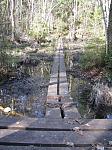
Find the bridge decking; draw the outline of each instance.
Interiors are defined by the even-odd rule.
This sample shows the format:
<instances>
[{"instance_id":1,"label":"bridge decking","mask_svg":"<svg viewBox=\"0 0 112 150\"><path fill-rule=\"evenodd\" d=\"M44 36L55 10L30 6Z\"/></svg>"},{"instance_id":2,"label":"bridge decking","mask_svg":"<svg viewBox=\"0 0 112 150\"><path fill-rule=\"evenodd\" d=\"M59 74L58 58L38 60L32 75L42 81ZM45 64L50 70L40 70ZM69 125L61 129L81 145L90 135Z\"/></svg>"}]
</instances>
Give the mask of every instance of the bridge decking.
<instances>
[{"instance_id":1,"label":"bridge decking","mask_svg":"<svg viewBox=\"0 0 112 150\"><path fill-rule=\"evenodd\" d=\"M21 118L8 117L0 118L0 150L13 150L18 149L16 150L22 149L24 150L25 146L28 146L28 150L32 150L33 148L36 150L71 150L75 149L80 150L92 149L93 147L97 147L98 144L101 143L106 147L108 147L108 149L112 149L112 121L104 119L100 120L96 119L86 120L88 119L81 119L80 115L77 109L71 99L68 90L68 86L66 74L66 70L64 60L64 55L63 50L57 50L54 57L54 61L51 72L50 84L48 88L48 94L46 104L46 114L45 118L29 118L25 117Z\"/></svg>"},{"instance_id":2,"label":"bridge decking","mask_svg":"<svg viewBox=\"0 0 112 150\"><path fill-rule=\"evenodd\" d=\"M24 118L20 120L13 119L9 118L9 119L5 118L2 120L1 118L0 131L0 148L2 145L9 146L28 146L32 145L38 147L39 147L40 150L46 147L55 148L59 149L59 147L64 150L66 148L73 149L74 147L78 147L86 149L87 148L91 147L96 144L101 143L102 143L107 147L111 147L111 145L109 145L109 141L111 141L112 137L112 124L111 120L104 120L106 119L100 120L95 119L91 120L83 120L81 125L76 120L70 119L52 119L46 118L42 119Z\"/></svg>"},{"instance_id":3,"label":"bridge decking","mask_svg":"<svg viewBox=\"0 0 112 150\"><path fill-rule=\"evenodd\" d=\"M71 105L73 102L70 98L68 87L68 85L66 73L66 69L64 60L64 56L63 49L57 49L56 52L56 54L54 58L54 62L52 68L50 80L50 84L48 88L48 95L47 102L48 106L54 105L54 107L55 108L51 108L47 107L46 116L46 117L53 118L58 118L62 117L61 114L61 111L63 111L62 113L64 113L65 117L72 117L79 118L80 116L80 115L77 110L76 107ZM57 105L61 105L62 103L63 110L59 107L55 107Z\"/></svg>"}]
</instances>

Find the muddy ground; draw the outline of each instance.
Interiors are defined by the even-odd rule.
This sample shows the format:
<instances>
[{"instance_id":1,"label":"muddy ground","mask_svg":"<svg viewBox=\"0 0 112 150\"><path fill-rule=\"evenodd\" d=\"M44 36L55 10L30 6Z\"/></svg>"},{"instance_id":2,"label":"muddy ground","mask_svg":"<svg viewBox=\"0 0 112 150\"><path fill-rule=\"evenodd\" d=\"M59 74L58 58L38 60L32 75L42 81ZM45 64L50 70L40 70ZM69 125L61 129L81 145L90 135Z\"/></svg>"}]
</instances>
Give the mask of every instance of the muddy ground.
<instances>
[{"instance_id":1,"label":"muddy ground","mask_svg":"<svg viewBox=\"0 0 112 150\"><path fill-rule=\"evenodd\" d=\"M96 118L100 119L107 118L111 118L112 110L112 100L111 102L112 97L111 96L112 90L111 86L109 87L110 84L106 76L106 73L104 68L98 68L94 67L89 70L84 70L81 66L80 59L81 61L81 56L83 56L85 51L84 46L84 41L78 40L74 42L68 42L68 45L65 46L65 59L67 71L68 78L69 84L69 89L71 96L76 103L77 105L77 107L80 113L83 118Z\"/></svg>"},{"instance_id":2,"label":"muddy ground","mask_svg":"<svg viewBox=\"0 0 112 150\"><path fill-rule=\"evenodd\" d=\"M45 44L43 49L39 48L33 48L29 46L25 48L22 52L21 57L14 67L13 72L10 72L10 74L7 80L0 85L0 103L3 108L9 107L14 110L17 114L18 115L33 117L43 117L45 116L46 108L45 104L47 97L47 91L49 83L50 76L50 72L52 65L53 61L54 49L49 50L49 46L46 51L46 47ZM69 85L69 91L71 96L75 102L76 106L78 109L80 113L83 118L106 118L108 114L112 112L110 107L108 110L106 106L105 108L103 104L102 107L101 107L94 105L94 99L97 99L98 96L93 93L95 93L94 88L99 80L99 78L105 81L103 77L102 71L97 68L93 68L93 69L84 71L81 67L80 64L81 55L84 55L84 41L83 41L79 39L79 40L73 42L67 41L66 40L64 44L65 60ZM102 116L98 115L102 113ZM95 95L95 97L91 96ZM2 115L5 113L1 113ZM106 111L109 110L109 112Z\"/></svg>"},{"instance_id":3,"label":"muddy ground","mask_svg":"<svg viewBox=\"0 0 112 150\"><path fill-rule=\"evenodd\" d=\"M28 46L27 48L26 46L24 52L23 50L19 60L14 66L13 71L11 71L9 76L8 77L0 86L0 103L2 107L7 108L5 107L9 107L12 109L16 112L16 115L19 115L33 117L44 117L45 113L45 102L47 98L47 90L49 82L50 74L50 70L52 65L53 59L53 51L52 49L52 54L48 50L47 52L43 51L40 49L36 50L33 48ZM3 115L5 114L1 112L2 116Z\"/></svg>"}]
</instances>

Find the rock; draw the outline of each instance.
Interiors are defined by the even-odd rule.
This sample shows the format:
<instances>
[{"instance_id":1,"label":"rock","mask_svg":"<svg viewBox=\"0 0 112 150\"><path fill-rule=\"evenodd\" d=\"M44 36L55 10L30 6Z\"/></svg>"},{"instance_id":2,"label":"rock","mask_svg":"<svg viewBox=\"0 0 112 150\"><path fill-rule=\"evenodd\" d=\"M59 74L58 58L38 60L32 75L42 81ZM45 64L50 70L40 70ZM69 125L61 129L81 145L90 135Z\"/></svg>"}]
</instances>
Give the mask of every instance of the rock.
<instances>
[{"instance_id":1,"label":"rock","mask_svg":"<svg viewBox=\"0 0 112 150\"><path fill-rule=\"evenodd\" d=\"M3 111L5 112L3 113L8 113L12 110L11 109L10 107L6 107L6 109L5 107Z\"/></svg>"}]
</instances>

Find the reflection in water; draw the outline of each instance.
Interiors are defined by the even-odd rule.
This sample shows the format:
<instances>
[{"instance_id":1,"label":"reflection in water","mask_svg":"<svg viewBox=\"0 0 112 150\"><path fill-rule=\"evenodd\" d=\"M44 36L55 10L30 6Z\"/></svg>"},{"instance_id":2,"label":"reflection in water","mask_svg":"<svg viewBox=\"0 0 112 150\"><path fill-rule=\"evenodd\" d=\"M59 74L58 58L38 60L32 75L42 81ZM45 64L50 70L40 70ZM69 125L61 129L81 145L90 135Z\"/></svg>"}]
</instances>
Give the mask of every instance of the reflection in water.
<instances>
[{"instance_id":1,"label":"reflection in water","mask_svg":"<svg viewBox=\"0 0 112 150\"><path fill-rule=\"evenodd\" d=\"M88 99L90 92L91 91L83 90L86 88L83 86L86 86L86 82L83 80L76 78L71 75L68 75L69 89L70 94L76 104L76 106L78 110L82 117L86 118L88 114L89 110Z\"/></svg>"},{"instance_id":2,"label":"reflection in water","mask_svg":"<svg viewBox=\"0 0 112 150\"><path fill-rule=\"evenodd\" d=\"M99 105L99 107L98 107L91 103L91 98L94 102L94 98L91 93L93 89L92 90L92 86L94 85L90 84L90 81L86 79L85 80L80 78L80 69L78 75L78 69L77 69L79 65L77 59L77 55L74 60L73 58L72 60L72 52L71 54L68 50L66 53L65 51L65 60L66 66L68 70L67 74L69 85L69 91L71 96L76 104L77 107L79 112L80 112L81 116L85 118L92 118L101 119L105 118L110 119L112 118L112 108L104 106L103 104ZM72 61L73 60L75 61Z\"/></svg>"},{"instance_id":3,"label":"reflection in water","mask_svg":"<svg viewBox=\"0 0 112 150\"><path fill-rule=\"evenodd\" d=\"M40 61L42 62L37 65L38 66L23 65L19 68L18 73L18 78L16 78L13 80L9 81L0 87L1 92L0 97L1 102L0 102L3 107L7 107L7 106L11 108L15 111L23 115L26 115L32 117L44 117L45 113L45 108L44 104L46 100L47 92L47 87L49 80L50 74L51 62Z\"/></svg>"},{"instance_id":4,"label":"reflection in water","mask_svg":"<svg viewBox=\"0 0 112 150\"><path fill-rule=\"evenodd\" d=\"M87 82L86 81L81 79L77 77L76 78L74 74L73 71L71 75L71 72L76 64L78 62L73 62L73 57L72 52L71 54L68 50L66 53L65 51L65 61L66 67L69 71L68 70L67 75L69 86L69 91L70 95L73 99L76 105L76 106L82 117L86 117L89 111L88 99L90 94L90 90L86 89ZM75 69L74 71L76 72Z\"/></svg>"},{"instance_id":5,"label":"reflection in water","mask_svg":"<svg viewBox=\"0 0 112 150\"><path fill-rule=\"evenodd\" d=\"M35 66L25 65L21 66L21 72L23 72L23 73L31 76L32 77L37 76L46 77L44 78L49 78L50 68L51 64L47 62L42 61L39 65Z\"/></svg>"}]
</instances>

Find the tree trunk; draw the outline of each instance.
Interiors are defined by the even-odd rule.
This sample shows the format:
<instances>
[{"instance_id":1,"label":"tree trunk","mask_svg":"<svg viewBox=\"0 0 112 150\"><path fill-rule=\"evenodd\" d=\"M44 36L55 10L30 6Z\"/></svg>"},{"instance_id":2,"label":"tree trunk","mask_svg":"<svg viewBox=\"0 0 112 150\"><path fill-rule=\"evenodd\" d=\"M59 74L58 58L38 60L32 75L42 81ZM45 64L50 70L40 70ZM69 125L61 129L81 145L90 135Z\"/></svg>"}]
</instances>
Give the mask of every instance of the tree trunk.
<instances>
[{"instance_id":1,"label":"tree trunk","mask_svg":"<svg viewBox=\"0 0 112 150\"><path fill-rule=\"evenodd\" d=\"M43 21L47 20L46 19L46 12L47 0L43 0L43 14L42 12Z\"/></svg>"},{"instance_id":2,"label":"tree trunk","mask_svg":"<svg viewBox=\"0 0 112 150\"><path fill-rule=\"evenodd\" d=\"M98 0L99 3L102 10L103 15L104 27L105 31L106 43L106 55L108 52L108 43L107 32L108 24L109 20L108 22L109 18L109 12L110 4L110 0L106 1L107 2L100 0Z\"/></svg>"},{"instance_id":3,"label":"tree trunk","mask_svg":"<svg viewBox=\"0 0 112 150\"><path fill-rule=\"evenodd\" d=\"M33 19L34 7L34 0L31 0L31 6L30 19L30 26L31 28L33 23Z\"/></svg>"},{"instance_id":4,"label":"tree trunk","mask_svg":"<svg viewBox=\"0 0 112 150\"><path fill-rule=\"evenodd\" d=\"M108 54L110 54L112 50L112 0L111 1L109 15L109 20L107 32L108 48Z\"/></svg>"},{"instance_id":5,"label":"tree trunk","mask_svg":"<svg viewBox=\"0 0 112 150\"><path fill-rule=\"evenodd\" d=\"M15 11L14 13L15 9L15 0L10 0L10 15L11 23L12 31L11 35L12 33L11 40L14 41L15 35L15 15L14 17L15 13L14 15Z\"/></svg>"},{"instance_id":6,"label":"tree trunk","mask_svg":"<svg viewBox=\"0 0 112 150\"><path fill-rule=\"evenodd\" d=\"M74 18L74 22L72 26L72 30L73 34L72 32L73 36L73 40L72 38L73 42L76 38L75 31L76 33L76 23L78 11L78 1L76 0L74 0L74 7L73 5L74 9L73 7Z\"/></svg>"}]
</instances>

